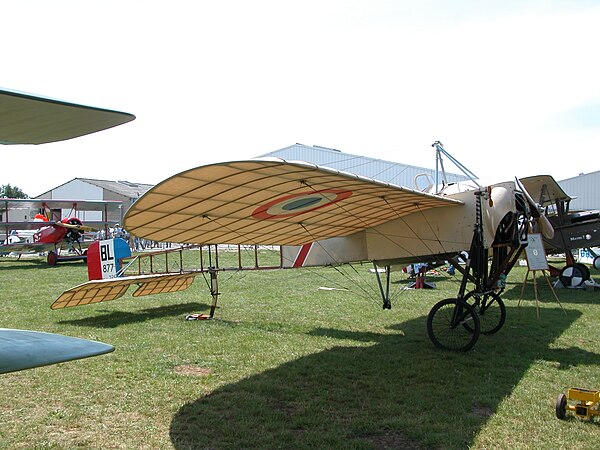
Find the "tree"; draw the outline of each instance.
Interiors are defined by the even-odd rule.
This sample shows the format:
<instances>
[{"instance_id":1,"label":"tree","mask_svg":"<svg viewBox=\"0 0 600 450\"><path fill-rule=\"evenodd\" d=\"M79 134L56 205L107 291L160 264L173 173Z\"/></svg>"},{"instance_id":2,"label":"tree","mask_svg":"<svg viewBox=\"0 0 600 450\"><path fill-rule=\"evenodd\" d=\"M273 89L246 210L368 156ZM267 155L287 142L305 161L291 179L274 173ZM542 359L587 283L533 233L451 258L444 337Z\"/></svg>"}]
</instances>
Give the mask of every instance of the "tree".
<instances>
[{"instance_id":1,"label":"tree","mask_svg":"<svg viewBox=\"0 0 600 450\"><path fill-rule=\"evenodd\" d=\"M5 185L0 185L0 197L7 198L15 198L26 199L30 197L26 194L19 188L15 186L11 186L9 183Z\"/></svg>"}]
</instances>

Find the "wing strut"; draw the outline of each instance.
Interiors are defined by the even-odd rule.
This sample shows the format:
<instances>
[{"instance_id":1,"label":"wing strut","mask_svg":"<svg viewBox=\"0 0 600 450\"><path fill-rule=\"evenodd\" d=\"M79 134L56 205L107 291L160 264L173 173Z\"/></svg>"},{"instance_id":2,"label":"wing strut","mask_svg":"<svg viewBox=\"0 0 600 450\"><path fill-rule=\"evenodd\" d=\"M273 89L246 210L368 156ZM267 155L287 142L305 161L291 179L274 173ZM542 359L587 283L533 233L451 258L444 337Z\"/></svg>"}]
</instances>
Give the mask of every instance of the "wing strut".
<instances>
[{"instance_id":1,"label":"wing strut","mask_svg":"<svg viewBox=\"0 0 600 450\"><path fill-rule=\"evenodd\" d=\"M435 185L436 193L440 194L439 181L439 167L441 167L442 174L443 180L443 185L442 190L447 184L445 170L443 165L443 161L441 155L445 155L460 170L472 181L480 188L482 187L477 182L478 177L471 171L462 164L446 151L440 141L435 141L431 146L436 148L436 166L435 179L436 187Z\"/></svg>"},{"instance_id":2,"label":"wing strut","mask_svg":"<svg viewBox=\"0 0 600 450\"><path fill-rule=\"evenodd\" d=\"M384 293L384 291L381 278L377 266L375 262L373 262L374 269L382 299L383 299L383 309L391 309L391 305L389 293L390 283L390 265L385 266L386 280L386 288Z\"/></svg>"},{"instance_id":3,"label":"wing strut","mask_svg":"<svg viewBox=\"0 0 600 450\"><path fill-rule=\"evenodd\" d=\"M209 270L211 283L210 284L210 289L212 298L212 302L210 312L210 318L213 319L215 311L217 305L218 297L220 294L218 290L218 280L216 268L212 267Z\"/></svg>"},{"instance_id":4,"label":"wing strut","mask_svg":"<svg viewBox=\"0 0 600 450\"><path fill-rule=\"evenodd\" d=\"M211 308L209 314L195 313L197 314L190 314L186 316L186 320L210 320L214 318L214 314L217 306L218 298L220 294L218 290L218 272L217 267L211 266L207 269L210 275L210 282L209 286L212 298Z\"/></svg>"}]
</instances>

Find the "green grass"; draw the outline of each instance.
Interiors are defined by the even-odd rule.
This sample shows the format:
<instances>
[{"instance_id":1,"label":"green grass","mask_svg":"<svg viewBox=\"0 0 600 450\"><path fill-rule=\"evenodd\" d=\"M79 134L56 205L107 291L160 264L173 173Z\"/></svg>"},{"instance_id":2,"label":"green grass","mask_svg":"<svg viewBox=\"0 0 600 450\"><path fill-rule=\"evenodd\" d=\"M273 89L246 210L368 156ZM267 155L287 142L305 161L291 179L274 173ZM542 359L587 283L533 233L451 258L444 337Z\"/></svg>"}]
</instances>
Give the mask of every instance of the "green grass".
<instances>
[{"instance_id":1,"label":"green grass","mask_svg":"<svg viewBox=\"0 0 600 450\"><path fill-rule=\"evenodd\" d=\"M220 275L220 298L215 321L184 321L185 314L208 311L211 298L201 275L188 291L140 299L126 298L112 302L53 311L48 306L63 290L86 280L86 267L80 264L64 264L49 269L43 262L0 258L1 326L55 332L112 343L117 351L108 355L0 376L0 448L46 449L97 448L107 449L156 448L337 448L341 449L420 448L530 448L597 447L600 420L589 424L572 417L562 422L554 417L556 395L574 386L600 390L599 293L557 289L564 313L545 284L541 287L538 320L530 283L518 307L524 270L518 267L511 273L504 297L508 314L504 328L495 336L482 336L472 352L450 353L433 348L424 328L428 311L438 300L457 295L458 279L435 276L436 290L404 291L395 297L393 310L382 310L376 296L374 275L363 265L351 276L373 295L367 299L353 291L323 291L318 286L348 286L346 279L333 269L224 273ZM406 285L405 274L394 274L394 288Z\"/></svg>"}]
</instances>

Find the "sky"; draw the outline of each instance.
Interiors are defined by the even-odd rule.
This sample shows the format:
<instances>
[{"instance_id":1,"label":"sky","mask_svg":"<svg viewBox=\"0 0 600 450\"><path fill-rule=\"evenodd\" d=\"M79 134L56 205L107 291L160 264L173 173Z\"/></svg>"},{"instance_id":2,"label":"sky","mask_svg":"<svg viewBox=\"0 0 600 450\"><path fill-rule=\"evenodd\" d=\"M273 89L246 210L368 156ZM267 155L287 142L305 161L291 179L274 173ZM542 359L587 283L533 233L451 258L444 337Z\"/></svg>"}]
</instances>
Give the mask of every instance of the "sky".
<instances>
[{"instance_id":1,"label":"sky","mask_svg":"<svg viewBox=\"0 0 600 450\"><path fill-rule=\"evenodd\" d=\"M401 0L205 1L58 0L0 1L2 57L0 87L134 114L137 120L115 128L68 141L36 146L4 146L0 184L12 184L33 197L77 177L155 184L181 171L210 163L247 159L297 143L329 147L356 154L425 167L435 168L433 142L439 139L450 154L480 177L482 184L547 173L559 180L600 170L600 35L600 2L569 0L423 0L418 2Z\"/></svg>"}]
</instances>

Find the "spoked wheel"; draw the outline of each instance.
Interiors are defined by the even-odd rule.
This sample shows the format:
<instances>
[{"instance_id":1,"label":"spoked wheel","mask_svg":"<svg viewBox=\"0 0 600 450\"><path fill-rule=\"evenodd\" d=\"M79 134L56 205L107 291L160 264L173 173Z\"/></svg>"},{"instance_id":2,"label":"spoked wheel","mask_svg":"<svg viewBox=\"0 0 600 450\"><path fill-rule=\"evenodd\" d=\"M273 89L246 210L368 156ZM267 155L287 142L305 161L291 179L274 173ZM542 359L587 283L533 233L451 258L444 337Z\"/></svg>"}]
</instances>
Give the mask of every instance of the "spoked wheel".
<instances>
[{"instance_id":1,"label":"spoked wheel","mask_svg":"<svg viewBox=\"0 0 600 450\"><path fill-rule=\"evenodd\" d=\"M467 351L473 347L479 337L480 331L480 323L479 318L473 307L466 303L455 298L450 298L438 302L431 310L427 319L427 328L428 334L431 340L437 347L448 350L455 351Z\"/></svg>"},{"instance_id":2,"label":"spoked wheel","mask_svg":"<svg viewBox=\"0 0 600 450\"><path fill-rule=\"evenodd\" d=\"M472 291L464 297L464 301L473 306L479 317L481 333L487 335L493 334L499 331L502 327L506 318L506 308L500 296L494 292L480 293ZM462 325L470 331L472 331L471 323L466 323Z\"/></svg>"}]
</instances>

